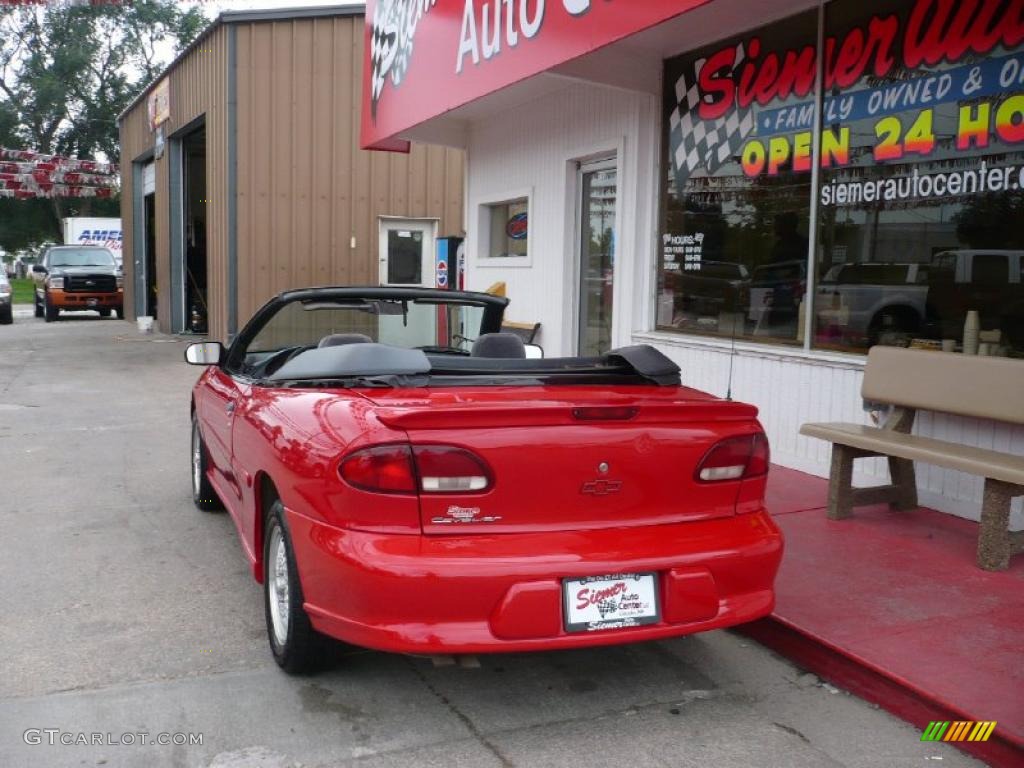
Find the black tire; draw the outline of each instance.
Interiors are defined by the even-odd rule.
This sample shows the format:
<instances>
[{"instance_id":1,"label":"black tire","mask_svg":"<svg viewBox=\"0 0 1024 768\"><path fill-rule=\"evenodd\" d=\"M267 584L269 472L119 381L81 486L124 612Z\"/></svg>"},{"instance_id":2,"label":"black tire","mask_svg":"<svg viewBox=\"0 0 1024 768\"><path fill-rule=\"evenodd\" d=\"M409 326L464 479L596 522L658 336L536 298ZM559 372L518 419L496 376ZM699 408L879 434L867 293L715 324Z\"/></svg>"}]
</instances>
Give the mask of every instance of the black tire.
<instances>
[{"instance_id":1,"label":"black tire","mask_svg":"<svg viewBox=\"0 0 1024 768\"><path fill-rule=\"evenodd\" d=\"M13 308L11 304L7 304L0 309L0 325L9 325L13 323Z\"/></svg>"},{"instance_id":2,"label":"black tire","mask_svg":"<svg viewBox=\"0 0 1024 768\"><path fill-rule=\"evenodd\" d=\"M263 576L265 614L269 644L276 663L288 674L302 674L315 670L324 659L328 646L327 638L315 631L303 607L304 600L291 540L284 517L284 507L278 499L269 510L264 531ZM285 617L283 624L280 617Z\"/></svg>"},{"instance_id":3,"label":"black tire","mask_svg":"<svg viewBox=\"0 0 1024 768\"><path fill-rule=\"evenodd\" d=\"M40 302L37 295L34 301L34 316L37 318L44 318L44 311L43 306Z\"/></svg>"},{"instance_id":4,"label":"black tire","mask_svg":"<svg viewBox=\"0 0 1024 768\"><path fill-rule=\"evenodd\" d=\"M101 317L105 318L109 318L113 311L109 308L100 308L98 311Z\"/></svg>"},{"instance_id":5,"label":"black tire","mask_svg":"<svg viewBox=\"0 0 1024 768\"><path fill-rule=\"evenodd\" d=\"M192 496L195 506L202 511L219 511L223 509L223 504L210 483L207 473L208 469L207 450L199 429L198 421L193 412L192 421L192 436L190 456L191 460Z\"/></svg>"},{"instance_id":6,"label":"black tire","mask_svg":"<svg viewBox=\"0 0 1024 768\"><path fill-rule=\"evenodd\" d=\"M44 311L45 321L48 323L56 321L59 319L59 308L51 305L51 304L47 295L44 299Z\"/></svg>"},{"instance_id":7,"label":"black tire","mask_svg":"<svg viewBox=\"0 0 1024 768\"><path fill-rule=\"evenodd\" d=\"M120 306L115 309L116 315L118 319L124 319L124 311L123 306Z\"/></svg>"}]
</instances>

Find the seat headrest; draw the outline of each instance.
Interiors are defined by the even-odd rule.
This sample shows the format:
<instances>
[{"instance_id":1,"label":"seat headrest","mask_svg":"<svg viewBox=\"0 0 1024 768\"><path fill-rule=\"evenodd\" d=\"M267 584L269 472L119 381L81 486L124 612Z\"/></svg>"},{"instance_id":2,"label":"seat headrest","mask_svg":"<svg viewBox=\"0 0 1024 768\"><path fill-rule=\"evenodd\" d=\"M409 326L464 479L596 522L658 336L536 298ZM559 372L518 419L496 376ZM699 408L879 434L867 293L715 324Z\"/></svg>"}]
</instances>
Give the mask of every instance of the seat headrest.
<instances>
[{"instance_id":1,"label":"seat headrest","mask_svg":"<svg viewBox=\"0 0 1024 768\"><path fill-rule=\"evenodd\" d=\"M523 340L518 336L512 333L492 333L482 335L474 342L471 353L471 357L488 358L515 359L525 359L526 352Z\"/></svg>"},{"instance_id":2,"label":"seat headrest","mask_svg":"<svg viewBox=\"0 0 1024 768\"><path fill-rule=\"evenodd\" d=\"M367 335L359 333L341 333L326 336L319 341L318 348L332 347L360 343L372 343L372 339Z\"/></svg>"}]
</instances>

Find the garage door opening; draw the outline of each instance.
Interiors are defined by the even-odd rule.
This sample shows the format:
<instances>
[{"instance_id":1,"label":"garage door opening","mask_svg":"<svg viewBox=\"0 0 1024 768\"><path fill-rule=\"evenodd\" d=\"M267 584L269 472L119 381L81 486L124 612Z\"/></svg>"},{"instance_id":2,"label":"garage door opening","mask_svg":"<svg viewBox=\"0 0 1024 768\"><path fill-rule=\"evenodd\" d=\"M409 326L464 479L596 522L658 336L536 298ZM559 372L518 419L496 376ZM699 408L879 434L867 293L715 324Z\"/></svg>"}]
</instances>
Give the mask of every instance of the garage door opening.
<instances>
[{"instance_id":1,"label":"garage door opening","mask_svg":"<svg viewBox=\"0 0 1024 768\"><path fill-rule=\"evenodd\" d=\"M145 195L143 200L144 268L143 272L144 280L142 315L153 317L157 317L157 300L158 296L156 270L156 209L155 194L151 193Z\"/></svg>"},{"instance_id":2,"label":"garage door opening","mask_svg":"<svg viewBox=\"0 0 1024 768\"><path fill-rule=\"evenodd\" d=\"M182 186L183 214L182 283L184 318L183 331L206 335L208 329L207 204L206 149L206 132L204 126L181 138Z\"/></svg>"}]
</instances>

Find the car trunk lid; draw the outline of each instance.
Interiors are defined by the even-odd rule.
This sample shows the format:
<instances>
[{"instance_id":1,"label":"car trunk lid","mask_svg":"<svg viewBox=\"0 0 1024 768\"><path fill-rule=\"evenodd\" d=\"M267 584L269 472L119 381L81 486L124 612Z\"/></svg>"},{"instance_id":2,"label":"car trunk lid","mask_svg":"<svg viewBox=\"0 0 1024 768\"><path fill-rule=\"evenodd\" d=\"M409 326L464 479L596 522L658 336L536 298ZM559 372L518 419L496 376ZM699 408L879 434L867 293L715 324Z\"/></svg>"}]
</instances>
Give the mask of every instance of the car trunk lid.
<instances>
[{"instance_id":1,"label":"car trunk lid","mask_svg":"<svg viewBox=\"0 0 1024 768\"><path fill-rule=\"evenodd\" d=\"M376 415L383 424L405 431L414 446L445 445L467 449L490 468L492 483L486 493L420 494L421 518L424 532L441 535L483 530L489 533L603 528L661 524L734 515L741 481L703 483L696 478L697 467L713 446L726 438L760 431L754 406L720 400L684 387L567 387L522 386L506 387L374 391L365 393L377 406Z\"/></svg>"}]
</instances>

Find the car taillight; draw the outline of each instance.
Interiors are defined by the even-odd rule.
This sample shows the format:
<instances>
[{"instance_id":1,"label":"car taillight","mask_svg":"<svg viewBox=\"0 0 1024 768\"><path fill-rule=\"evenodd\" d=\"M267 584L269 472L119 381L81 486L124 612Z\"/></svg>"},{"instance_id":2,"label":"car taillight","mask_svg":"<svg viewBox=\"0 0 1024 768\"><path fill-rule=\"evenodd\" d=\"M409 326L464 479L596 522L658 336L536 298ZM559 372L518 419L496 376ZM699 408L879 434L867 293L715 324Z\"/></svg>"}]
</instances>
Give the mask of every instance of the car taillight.
<instances>
[{"instance_id":1,"label":"car taillight","mask_svg":"<svg viewBox=\"0 0 1024 768\"><path fill-rule=\"evenodd\" d=\"M417 486L411 451L408 445L385 445L358 450L343 460L339 468L340 475L348 484L361 489L381 493L411 494L415 493Z\"/></svg>"},{"instance_id":2,"label":"car taillight","mask_svg":"<svg viewBox=\"0 0 1024 768\"><path fill-rule=\"evenodd\" d=\"M481 493L489 490L492 484L491 472L482 460L467 450L451 446L431 445L424 446L386 445L357 450L340 463L339 472L343 480L355 487L373 492L399 494L413 494L418 491L427 494Z\"/></svg>"},{"instance_id":3,"label":"car taillight","mask_svg":"<svg viewBox=\"0 0 1024 768\"><path fill-rule=\"evenodd\" d=\"M481 459L464 449L447 446L414 446L413 451L418 472L421 491L425 493L454 493L483 492L491 487L491 473Z\"/></svg>"},{"instance_id":4,"label":"car taillight","mask_svg":"<svg viewBox=\"0 0 1024 768\"><path fill-rule=\"evenodd\" d=\"M696 479L701 482L715 482L758 477L767 474L770 458L769 444L764 433L756 433L751 435L729 438L718 443L708 452L697 468Z\"/></svg>"}]
</instances>

